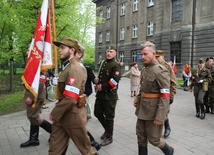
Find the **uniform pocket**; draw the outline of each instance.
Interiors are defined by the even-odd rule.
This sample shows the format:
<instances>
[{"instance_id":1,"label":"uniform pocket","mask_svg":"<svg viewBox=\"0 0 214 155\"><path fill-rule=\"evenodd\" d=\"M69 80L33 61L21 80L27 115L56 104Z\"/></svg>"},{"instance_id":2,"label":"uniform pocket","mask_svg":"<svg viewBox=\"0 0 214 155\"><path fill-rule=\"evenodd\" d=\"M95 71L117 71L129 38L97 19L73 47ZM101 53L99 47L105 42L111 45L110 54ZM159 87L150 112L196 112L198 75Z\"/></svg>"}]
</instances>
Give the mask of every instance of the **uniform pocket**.
<instances>
[{"instance_id":1,"label":"uniform pocket","mask_svg":"<svg viewBox=\"0 0 214 155\"><path fill-rule=\"evenodd\" d=\"M148 89L153 89L155 85L155 79L152 77L148 76L146 79L146 84Z\"/></svg>"}]
</instances>

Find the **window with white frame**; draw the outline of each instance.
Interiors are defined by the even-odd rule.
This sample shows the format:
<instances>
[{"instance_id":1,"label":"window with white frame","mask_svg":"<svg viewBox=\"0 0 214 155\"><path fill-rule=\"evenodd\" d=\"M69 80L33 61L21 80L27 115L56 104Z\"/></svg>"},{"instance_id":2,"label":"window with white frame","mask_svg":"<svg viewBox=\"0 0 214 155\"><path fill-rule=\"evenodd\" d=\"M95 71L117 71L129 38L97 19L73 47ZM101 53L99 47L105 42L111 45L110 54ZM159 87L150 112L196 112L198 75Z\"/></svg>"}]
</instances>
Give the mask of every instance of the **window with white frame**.
<instances>
[{"instance_id":1,"label":"window with white frame","mask_svg":"<svg viewBox=\"0 0 214 155\"><path fill-rule=\"evenodd\" d=\"M119 53L119 58L120 62L124 62L124 53L125 52L121 51Z\"/></svg>"},{"instance_id":2,"label":"window with white frame","mask_svg":"<svg viewBox=\"0 0 214 155\"><path fill-rule=\"evenodd\" d=\"M99 32L99 43L102 43L102 32Z\"/></svg>"},{"instance_id":3,"label":"window with white frame","mask_svg":"<svg viewBox=\"0 0 214 155\"><path fill-rule=\"evenodd\" d=\"M106 33L106 40L107 42L110 41L110 30L107 30Z\"/></svg>"},{"instance_id":4,"label":"window with white frame","mask_svg":"<svg viewBox=\"0 0 214 155\"><path fill-rule=\"evenodd\" d=\"M137 62L137 51L132 51L132 62Z\"/></svg>"},{"instance_id":5,"label":"window with white frame","mask_svg":"<svg viewBox=\"0 0 214 155\"><path fill-rule=\"evenodd\" d=\"M138 10L138 0L133 0L133 12Z\"/></svg>"},{"instance_id":6,"label":"window with white frame","mask_svg":"<svg viewBox=\"0 0 214 155\"><path fill-rule=\"evenodd\" d=\"M120 30L120 40L124 40L125 34L125 30L126 29L122 28Z\"/></svg>"},{"instance_id":7,"label":"window with white frame","mask_svg":"<svg viewBox=\"0 0 214 155\"><path fill-rule=\"evenodd\" d=\"M111 8L109 7L107 7L107 12L106 19L110 19Z\"/></svg>"},{"instance_id":8,"label":"window with white frame","mask_svg":"<svg viewBox=\"0 0 214 155\"><path fill-rule=\"evenodd\" d=\"M151 21L147 23L147 36L152 36L153 34L153 29L154 25L153 21Z\"/></svg>"},{"instance_id":9,"label":"window with white frame","mask_svg":"<svg viewBox=\"0 0 214 155\"><path fill-rule=\"evenodd\" d=\"M103 17L103 10L100 10L99 13L99 15L102 19Z\"/></svg>"},{"instance_id":10,"label":"window with white frame","mask_svg":"<svg viewBox=\"0 0 214 155\"><path fill-rule=\"evenodd\" d=\"M138 26L136 25L133 26L132 34L132 38L137 38L138 34Z\"/></svg>"},{"instance_id":11,"label":"window with white frame","mask_svg":"<svg viewBox=\"0 0 214 155\"><path fill-rule=\"evenodd\" d=\"M153 6L154 6L154 0L148 0L148 6L147 4L148 7Z\"/></svg>"},{"instance_id":12,"label":"window with white frame","mask_svg":"<svg viewBox=\"0 0 214 155\"><path fill-rule=\"evenodd\" d=\"M121 16L125 15L125 3L122 3L121 6L120 14Z\"/></svg>"}]
</instances>

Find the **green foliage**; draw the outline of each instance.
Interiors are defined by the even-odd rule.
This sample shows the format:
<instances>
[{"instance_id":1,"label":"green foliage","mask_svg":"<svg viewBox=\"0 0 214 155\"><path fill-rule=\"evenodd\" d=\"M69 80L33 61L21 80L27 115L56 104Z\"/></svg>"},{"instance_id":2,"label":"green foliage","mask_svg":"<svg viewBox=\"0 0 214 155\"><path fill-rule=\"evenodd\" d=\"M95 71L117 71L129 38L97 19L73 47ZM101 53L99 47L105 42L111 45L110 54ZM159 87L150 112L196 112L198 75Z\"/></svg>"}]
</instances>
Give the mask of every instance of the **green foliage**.
<instances>
[{"instance_id":1,"label":"green foliage","mask_svg":"<svg viewBox=\"0 0 214 155\"><path fill-rule=\"evenodd\" d=\"M26 52L31 41L34 31L36 24L37 19L42 5L42 0L16 0L18 1L10 0L0 1L0 18L1 16L0 25L0 68L3 68L8 65L9 59L14 58L17 63L17 66L22 66L25 62L26 56ZM95 5L91 0L56 0L55 4L56 24L57 40L59 40L64 36L68 36L76 39L82 43L85 47L86 53L84 57L86 64L93 64L94 60L94 45L95 41L93 33L92 33L97 23L95 22L101 22L101 20L95 16L96 12Z\"/></svg>"},{"instance_id":2,"label":"green foliage","mask_svg":"<svg viewBox=\"0 0 214 155\"><path fill-rule=\"evenodd\" d=\"M23 103L23 99L24 93L22 90L21 92L17 92L15 93L2 96L0 96L0 101L1 99L0 106L0 115L2 115L12 113L17 111L24 110L25 108L25 104Z\"/></svg>"}]
</instances>

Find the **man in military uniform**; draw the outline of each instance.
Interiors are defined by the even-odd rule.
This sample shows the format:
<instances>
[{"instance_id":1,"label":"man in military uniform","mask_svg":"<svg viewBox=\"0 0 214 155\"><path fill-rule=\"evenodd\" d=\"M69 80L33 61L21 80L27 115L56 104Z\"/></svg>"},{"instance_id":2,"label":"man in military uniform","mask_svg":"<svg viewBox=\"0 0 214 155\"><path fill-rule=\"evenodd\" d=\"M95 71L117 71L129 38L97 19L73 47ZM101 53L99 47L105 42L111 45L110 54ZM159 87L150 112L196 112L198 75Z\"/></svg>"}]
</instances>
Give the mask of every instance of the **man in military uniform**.
<instances>
[{"instance_id":1,"label":"man in military uniform","mask_svg":"<svg viewBox=\"0 0 214 155\"><path fill-rule=\"evenodd\" d=\"M207 92L205 93L204 98L204 104L206 108L206 113L214 113L213 106L214 103L212 102L214 101L210 102L212 100L209 100L209 93L212 97L213 96L212 93L209 92L212 91L211 88L212 83L209 83L209 87L207 88L209 88ZM207 59L206 57L206 61L205 68L207 69L211 72L213 71L213 67L212 67L214 60L213 62L213 57L208 57Z\"/></svg>"},{"instance_id":2,"label":"man in military uniform","mask_svg":"<svg viewBox=\"0 0 214 155\"><path fill-rule=\"evenodd\" d=\"M53 121L52 128L51 139L50 137L49 155L56 155L65 154L69 141L70 137L81 153L85 155L92 155L97 154L97 150L91 146L89 138L87 135L86 124L87 120L85 104L84 100L80 102L80 99L83 95L86 78L85 73L80 64L75 57L76 52L78 52L80 48L76 40L67 37L63 37L61 41L53 41L54 45L58 46L59 50L60 58L63 63L62 67L62 71L58 79L58 101L48 117Z\"/></svg>"},{"instance_id":3,"label":"man in military uniform","mask_svg":"<svg viewBox=\"0 0 214 155\"><path fill-rule=\"evenodd\" d=\"M92 82L96 83L99 82L94 79L96 78L92 71L91 69L91 72L88 72L88 70L84 65L84 63L82 59L84 55L85 52L84 51L85 49L83 45L79 42L78 43L78 44L80 48L78 52L77 52L75 56L76 60L80 62L80 64L82 67L85 73L86 77L85 90L84 94L86 94L86 104L87 104L90 104L88 103L89 101L89 97L88 92L92 93L92 88L91 83L93 79L94 81ZM94 137L92 135L88 130L87 133L89 137L91 142L91 146L95 147L97 150L98 151L101 147L99 143L95 141ZM86 106L87 110L87 121L88 119L88 110L87 105ZM90 87L87 87L87 84L90 84ZM90 89L91 89L91 90L87 90ZM88 74L89 73L91 74ZM92 74L94 75L91 75Z\"/></svg>"},{"instance_id":4,"label":"man in military uniform","mask_svg":"<svg viewBox=\"0 0 214 155\"><path fill-rule=\"evenodd\" d=\"M39 84L38 96L35 107L31 107L34 102L35 97L34 96L28 89L26 89L24 97L24 102L26 105L27 116L30 122L30 131L29 140L21 144L20 147L24 148L25 147L34 146L38 146L40 143L38 138L39 136L39 127L41 127L46 131L49 133L51 133L51 124L40 116L42 106L45 100L46 95L45 84L45 80L46 78L44 73L46 72L45 70L43 74L43 72L41 72Z\"/></svg>"},{"instance_id":5,"label":"man in military uniform","mask_svg":"<svg viewBox=\"0 0 214 155\"><path fill-rule=\"evenodd\" d=\"M161 65L162 65L169 71L170 75L170 104L174 103L173 102L174 96L176 94L177 84L177 80L174 72L171 65L166 62L164 58L164 56L165 52L162 50L156 50L156 58ZM169 123L169 118L167 118L164 123L165 130L164 133L164 137L166 138L170 135L171 129Z\"/></svg>"},{"instance_id":6,"label":"man in military uniform","mask_svg":"<svg viewBox=\"0 0 214 155\"><path fill-rule=\"evenodd\" d=\"M105 140L101 143L101 147L109 144L113 142L113 129L114 125L115 109L118 98L117 90L117 86L119 82L120 78L120 67L119 63L115 60L116 53L116 49L112 46L110 46L106 51L106 60L102 60L98 73L98 77L99 81L95 88L97 92L96 95L96 99L95 103L94 112L95 117L97 117L103 127L105 131L103 135L101 137L102 140Z\"/></svg>"},{"instance_id":7,"label":"man in military uniform","mask_svg":"<svg viewBox=\"0 0 214 155\"><path fill-rule=\"evenodd\" d=\"M174 155L174 149L166 143L165 143L161 137L162 133L163 125L164 121L166 120L169 109L170 91L170 78L169 73L166 68L159 64L156 58L156 52L155 45L148 41L141 45L141 50L142 57L145 67L142 69L141 74L140 91L137 97L134 101L134 106L137 108L135 113L138 118L137 120L136 131L138 142L138 155L148 155L148 141L153 145L161 149L165 155Z\"/></svg>"}]
</instances>

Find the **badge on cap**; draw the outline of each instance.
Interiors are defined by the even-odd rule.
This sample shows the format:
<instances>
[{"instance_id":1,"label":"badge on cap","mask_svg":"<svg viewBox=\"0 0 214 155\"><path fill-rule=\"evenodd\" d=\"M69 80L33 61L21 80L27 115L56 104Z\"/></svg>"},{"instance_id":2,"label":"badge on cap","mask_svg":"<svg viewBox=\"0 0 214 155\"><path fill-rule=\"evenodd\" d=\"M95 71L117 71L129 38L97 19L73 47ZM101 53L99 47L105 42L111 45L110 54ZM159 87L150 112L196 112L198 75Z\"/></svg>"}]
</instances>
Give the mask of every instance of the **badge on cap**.
<instances>
[{"instance_id":1,"label":"badge on cap","mask_svg":"<svg viewBox=\"0 0 214 155\"><path fill-rule=\"evenodd\" d=\"M76 79L71 77L69 80L69 84L71 85L75 85L74 84L76 80Z\"/></svg>"}]
</instances>

